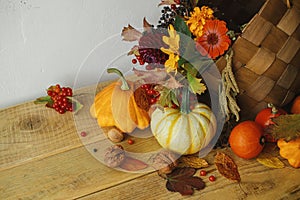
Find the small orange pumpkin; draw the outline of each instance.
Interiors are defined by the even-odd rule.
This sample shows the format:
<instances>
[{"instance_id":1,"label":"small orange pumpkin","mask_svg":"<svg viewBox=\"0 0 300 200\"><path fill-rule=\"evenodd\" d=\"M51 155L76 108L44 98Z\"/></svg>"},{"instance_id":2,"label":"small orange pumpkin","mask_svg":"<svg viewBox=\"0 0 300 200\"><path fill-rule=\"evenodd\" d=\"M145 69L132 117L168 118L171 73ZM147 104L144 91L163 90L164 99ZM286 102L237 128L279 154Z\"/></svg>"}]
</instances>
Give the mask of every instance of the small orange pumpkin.
<instances>
[{"instance_id":1,"label":"small orange pumpkin","mask_svg":"<svg viewBox=\"0 0 300 200\"><path fill-rule=\"evenodd\" d=\"M291 109L291 113L296 114L300 114L300 96L298 96L294 99Z\"/></svg>"},{"instance_id":2,"label":"small orange pumpkin","mask_svg":"<svg viewBox=\"0 0 300 200\"><path fill-rule=\"evenodd\" d=\"M230 134L229 139L229 143L232 150L236 155L242 158L249 159L253 158L259 155L259 154L262 150L263 149L265 140L263 134L263 130L261 126L257 123L253 121L248 120L240 123L233 128Z\"/></svg>"},{"instance_id":3,"label":"small orange pumpkin","mask_svg":"<svg viewBox=\"0 0 300 200\"><path fill-rule=\"evenodd\" d=\"M138 107L134 98L134 82L126 81L123 75L119 70L114 68L107 69L108 73L117 73L120 77L122 81L117 81L112 83L106 87L95 96L94 103L90 108L90 112L92 116L97 118L98 123L100 127L115 126L123 132L131 133L136 127L143 129L149 126L150 121L150 117L146 111Z\"/></svg>"}]
</instances>

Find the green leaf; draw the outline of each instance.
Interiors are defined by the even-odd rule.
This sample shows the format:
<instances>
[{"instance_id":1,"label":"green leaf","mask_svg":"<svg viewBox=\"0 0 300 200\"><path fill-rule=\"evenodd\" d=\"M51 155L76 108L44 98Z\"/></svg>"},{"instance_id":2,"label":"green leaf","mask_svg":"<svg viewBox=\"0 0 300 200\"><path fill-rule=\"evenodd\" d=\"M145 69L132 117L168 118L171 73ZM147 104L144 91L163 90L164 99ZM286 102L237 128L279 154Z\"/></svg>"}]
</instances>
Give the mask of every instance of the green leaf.
<instances>
[{"instance_id":1,"label":"green leaf","mask_svg":"<svg viewBox=\"0 0 300 200\"><path fill-rule=\"evenodd\" d=\"M53 101L50 96L45 96L37 98L34 102L34 104L42 104L49 103L53 102Z\"/></svg>"},{"instance_id":2,"label":"green leaf","mask_svg":"<svg viewBox=\"0 0 300 200\"><path fill-rule=\"evenodd\" d=\"M192 75L188 72L187 75L187 79L189 83L189 86L191 90L195 95L196 93L200 95L200 94L205 93L203 92L207 89L206 88L205 84L201 83L201 80L203 79L199 79Z\"/></svg>"},{"instance_id":3,"label":"green leaf","mask_svg":"<svg viewBox=\"0 0 300 200\"><path fill-rule=\"evenodd\" d=\"M187 25L182 17L176 16L175 19L174 27L176 31L186 35L186 36L191 37L191 33L188 26Z\"/></svg>"},{"instance_id":4,"label":"green leaf","mask_svg":"<svg viewBox=\"0 0 300 200\"><path fill-rule=\"evenodd\" d=\"M75 115L79 110L83 108L83 105L77 100L73 97L66 97L72 102L73 106L73 111Z\"/></svg>"},{"instance_id":5,"label":"green leaf","mask_svg":"<svg viewBox=\"0 0 300 200\"><path fill-rule=\"evenodd\" d=\"M300 114L291 114L287 115L281 115L275 118L272 118L272 120L275 124L269 126L268 130L266 131L269 133L276 139L284 138L287 142L288 141L298 138L296 137L300 137Z\"/></svg>"},{"instance_id":6,"label":"green leaf","mask_svg":"<svg viewBox=\"0 0 300 200\"><path fill-rule=\"evenodd\" d=\"M163 106L167 106L170 107L174 104L173 103L177 105L178 107L179 105L176 95L172 89L169 89L165 87L163 89L158 92L160 92L160 96L159 101L158 103Z\"/></svg>"}]
</instances>

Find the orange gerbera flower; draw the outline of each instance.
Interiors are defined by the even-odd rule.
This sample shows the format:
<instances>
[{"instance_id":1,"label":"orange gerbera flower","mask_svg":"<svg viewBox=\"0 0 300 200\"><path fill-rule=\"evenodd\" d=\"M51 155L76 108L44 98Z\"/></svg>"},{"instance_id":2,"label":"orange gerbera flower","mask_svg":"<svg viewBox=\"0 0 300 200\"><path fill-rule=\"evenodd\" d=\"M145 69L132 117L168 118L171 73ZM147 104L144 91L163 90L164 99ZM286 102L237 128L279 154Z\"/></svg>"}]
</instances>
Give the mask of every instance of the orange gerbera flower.
<instances>
[{"instance_id":1,"label":"orange gerbera flower","mask_svg":"<svg viewBox=\"0 0 300 200\"><path fill-rule=\"evenodd\" d=\"M201 37L197 38L196 39L197 42L196 47L199 52L204 56L208 56L213 59L214 59L219 56L224 54L224 53L229 47L231 43L231 41L228 35L227 34L228 30L224 21L218 20L206 20L206 22L203 28L203 34Z\"/></svg>"}]
</instances>

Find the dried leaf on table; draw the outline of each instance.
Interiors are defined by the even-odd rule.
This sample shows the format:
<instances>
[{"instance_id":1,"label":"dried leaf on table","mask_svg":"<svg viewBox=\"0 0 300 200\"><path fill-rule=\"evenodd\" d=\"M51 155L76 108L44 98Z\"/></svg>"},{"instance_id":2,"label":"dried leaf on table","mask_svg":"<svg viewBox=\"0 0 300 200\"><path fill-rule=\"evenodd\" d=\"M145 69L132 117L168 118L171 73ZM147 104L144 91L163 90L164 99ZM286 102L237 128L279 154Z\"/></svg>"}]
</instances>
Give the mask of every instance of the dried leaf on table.
<instances>
[{"instance_id":1,"label":"dried leaf on table","mask_svg":"<svg viewBox=\"0 0 300 200\"><path fill-rule=\"evenodd\" d=\"M144 169L148 167L148 165L142 161L131 157L126 156L124 160L119 166L119 167L128 171L138 171Z\"/></svg>"},{"instance_id":2,"label":"dried leaf on table","mask_svg":"<svg viewBox=\"0 0 300 200\"><path fill-rule=\"evenodd\" d=\"M284 138L287 142L291 140L295 139L300 136L300 114L290 114L288 115L280 115L279 117L273 118L272 119L275 124L269 126L268 130L266 131L269 133L276 139Z\"/></svg>"},{"instance_id":3,"label":"dried leaf on table","mask_svg":"<svg viewBox=\"0 0 300 200\"><path fill-rule=\"evenodd\" d=\"M270 156L260 156L262 157L258 157L256 160L263 165L270 168L284 168L285 165L284 164L279 158Z\"/></svg>"},{"instance_id":4,"label":"dried leaf on table","mask_svg":"<svg viewBox=\"0 0 300 200\"><path fill-rule=\"evenodd\" d=\"M196 172L196 169L192 168L176 168L172 173L168 174L167 175L166 180L167 178L166 188L170 191L174 192L178 192L182 195L191 195L194 193L194 189L199 190L203 189L205 186L205 184L201 178L193 176Z\"/></svg>"},{"instance_id":5,"label":"dried leaf on table","mask_svg":"<svg viewBox=\"0 0 300 200\"><path fill-rule=\"evenodd\" d=\"M179 166L182 167L191 167L197 169L204 168L209 166L206 160L196 156L182 156L181 158L180 156L179 162Z\"/></svg>"},{"instance_id":6,"label":"dried leaf on table","mask_svg":"<svg viewBox=\"0 0 300 200\"><path fill-rule=\"evenodd\" d=\"M224 153L218 152L216 156L215 157L214 161L218 171L222 175L226 178L231 180L235 180L239 182L241 181L240 175L238 171L238 167L234 161L231 157Z\"/></svg>"},{"instance_id":7,"label":"dried leaf on table","mask_svg":"<svg viewBox=\"0 0 300 200\"><path fill-rule=\"evenodd\" d=\"M142 37L142 33L141 32L137 30L129 24L128 23L128 27L124 27L122 31L121 36L122 36L124 41L137 41Z\"/></svg>"}]
</instances>

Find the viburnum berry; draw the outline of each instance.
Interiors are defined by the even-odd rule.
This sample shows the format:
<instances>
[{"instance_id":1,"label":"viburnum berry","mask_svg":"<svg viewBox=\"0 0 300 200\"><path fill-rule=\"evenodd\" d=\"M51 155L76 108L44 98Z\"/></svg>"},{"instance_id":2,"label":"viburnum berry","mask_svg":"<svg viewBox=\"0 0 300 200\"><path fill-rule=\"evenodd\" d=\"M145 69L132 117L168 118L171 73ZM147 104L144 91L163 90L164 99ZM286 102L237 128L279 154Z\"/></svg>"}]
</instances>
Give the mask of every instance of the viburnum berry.
<instances>
[{"instance_id":1,"label":"viburnum berry","mask_svg":"<svg viewBox=\"0 0 300 200\"><path fill-rule=\"evenodd\" d=\"M128 144L130 144L130 145L134 144L134 140L130 139L127 140Z\"/></svg>"},{"instance_id":2,"label":"viburnum berry","mask_svg":"<svg viewBox=\"0 0 300 200\"><path fill-rule=\"evenodd\" d=\"M208 173L204 170L201 170L200 172L200 176L206 176L207 174Z\"/></svg>"},{"instance_id":3,"label":"viburnum berry","mask_svg":"<svg viewBox=\"0 0 300 200\"><path fill-rule=\"evenodd\" d=\"M217 178L213 175L212 175L210 176L209 177L209 181L214 182L216 179Z\"/></svg>"},{"instance_id":4,"label":"viburnum berry","mask_svg":"<svg viewBox=\"0 0 300 200\"><path fill-rule=\"evenodd\" d=\"M132 59L132 63L135 64L137 63L137 60L136 59Z\"/></svg>"}]
</instances>

